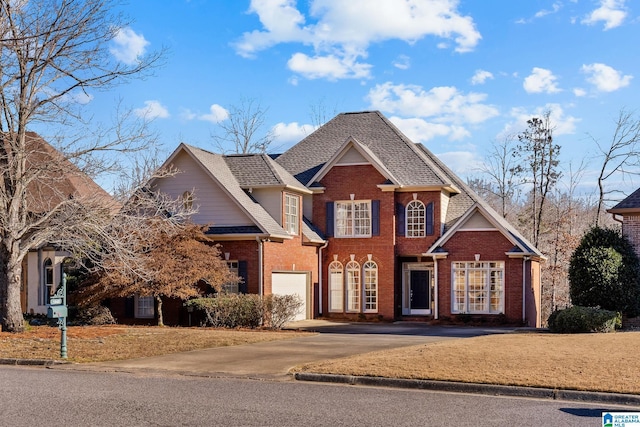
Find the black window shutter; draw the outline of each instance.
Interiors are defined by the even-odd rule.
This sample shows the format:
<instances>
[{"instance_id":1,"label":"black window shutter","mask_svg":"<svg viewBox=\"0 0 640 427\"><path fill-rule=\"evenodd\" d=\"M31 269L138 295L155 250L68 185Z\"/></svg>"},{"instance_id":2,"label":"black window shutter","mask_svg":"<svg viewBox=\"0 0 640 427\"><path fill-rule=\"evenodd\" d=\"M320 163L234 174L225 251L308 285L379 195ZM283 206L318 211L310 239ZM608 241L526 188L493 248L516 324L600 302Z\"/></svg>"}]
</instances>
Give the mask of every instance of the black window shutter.
<instances>
[{"instance_id":1,"label":"black window shutter","mask_svg":"<svg viewBox=\"0 0 640 427\"><path fill-rule=\"evenodd\" d=\"M239 292L244 294L248 293L248 274L247 261L243 260L238 262L238 274L242 280L242 281L239 285L238 290L239 288Z\"/></svg>"},{"instance_id":2,"label":"black window shutter","mask_svg":"<svg viewBox=\"0 0 640 427\"><path fill-rule=\"evenodd\" d=\"M434 233L434 203L432 202L426 206L426 234L429 235L433 235Z\"/></svg>"},{"instance_id":3,"label":"black window shutter","mask_svg":"<svg viewBox=\"0 0 640 427\"><path fill-rule=\"evenodd\" d=\"M134 297L129 297L125 298L125 317L128 318L134 318L135 316L134 307L135 303L134 301Z\"/></svg>"},{"instance_id":4,"label":"black window shutter","mask_svg":"<svg viewBox=\"0 0 640 427\"><path fill-rule=\"evenodd\" d=\"M372 236L380 236L380 200L372 200L371 204L372 216Z\"/></svg>"},{"instance_id":5,"label":"black window shutter","mask_svg":"<svg viewBox=\"0 0 640 427\"><path fill-rule=\"evenodd\" d=\"M334 235L334 202L326 202L326 233L327 237L333 237Z\"/></svg>"},{"instance_id":6,"label":"black window shutter","mask_svg":"<svg viewBox=\"0 0 640 427\"><path fill-rule=\"evenodd\" d=\"M396 223L397 235L400 236L404 236L405 234L405 206L401 203L397 203L396 206Z\"/></svg>"}]
</instances>

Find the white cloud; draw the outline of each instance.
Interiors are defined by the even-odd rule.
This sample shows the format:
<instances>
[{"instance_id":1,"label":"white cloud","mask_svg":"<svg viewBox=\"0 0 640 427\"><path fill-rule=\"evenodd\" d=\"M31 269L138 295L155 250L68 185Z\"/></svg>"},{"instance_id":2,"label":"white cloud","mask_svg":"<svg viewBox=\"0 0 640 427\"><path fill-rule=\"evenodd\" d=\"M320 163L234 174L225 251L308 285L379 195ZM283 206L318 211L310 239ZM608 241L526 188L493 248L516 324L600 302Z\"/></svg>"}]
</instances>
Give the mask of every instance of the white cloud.
<instances>
[{"instance_id":1,"label":"white cloud","mask_svg":"<svg viewBox=\"0 0 640 427\"><path fill-rule=\"evenodd\" d=\"M556 93L561 91L557 86L556 82L557 78L550 70L534 67L531 74L524 79L523 86L527 93Z\"/></svg>"},{"instance_id":2,"label":"white cloud","mask_svg":"<svg viewBox=\"0 0 640 427\"><path fill-rule=\"evenodd\" d=\"M117 29L117 31L113 39L114 46L110 47L110 52L117 60L129 65L135 64L138 60L138 58L144 54L146 48L150 43L146 40L142 34L138 34L128 27Z\"/></svg>"},{"instance_id":3,"label":"white cloud","mask_svg":"<svg viewBox=\"0 0 640 427\"><path fill-rule=\"evenodd\" d=\"M409 57L405 55L399 55L393 62L393 66L400 69L405 70L410 68L411 62Z\"/></svg>"},{"instance_id":4,"label":"white cloud","mask_svg":"<svg viewBox=\"0 0 640 427\"><path fill-rule=\"evenodd\" d=\"M494 77L492 73L488 71L484 70L478 69L475 73L471 79L471 84L474 85L483 84L489 79L493 79Z\"/></svg>"},{"instance_id":5,"label":"white cloud","mask_svg":"<svg viewBox=\"0 0 640 427\"><path fill-rule=\"evenodd\" d=\"M348 78L365 78L369 77L371 66L370 64L358 63L352 59L346 58L339 58L333 55L310 57L302 53L296 53L291 58L287 64L291 70L304 76L309 79L325 78L332 81L334 80Z\"/></svg>"},{"instance_id":6,"label":"white cloud","mask_svg":"<svg viewBox=\"0 0 640 427\"><path fill-rule=\"evenodd\" d=\"M612 29L621 25L628 14L624 6L625 0L600 0L600 7L594 10L581 21L583 24L594 25L600 21L604 21L604 30Z\"/></svg>"},{"instance_id":7,"label":"white cloud","mask_svg":"<svg viewBox=\"0 0 640 427\"><path fill-rule=\"evenodd\" d=\"M608 65L600 63L592 63L594 64L583 65L581 71L587 75L586 80L590 83L595 86L598 91L605 92L612 92L629 85L633 76L629 75L623 75L618 71Z\"/></svg>"},{"instance_id":8,"label":"white cloud","mask_svg":"<svg viewBox=\"0 0 640 427\"><path fill-rule=\"evenodd\" d=\"M225 120L229 117L229 112L223 107L217 104L212 104L210 107L210 112L207 114L201 114L196 117L200 120L208 121L213 123L217 123L221 122Z\"/></svg>"},{"instance_id":9,"label":"white cloud","mask_svg":"<svg viewBox=\"0 0 640 427\"><path fill-rule=\"evenodd\" d=\"M163 106L159 101L153 100L145 101L145 107L139 108L134 110L135 115L145 119L152 120L158 118L169 118L169 113L166 107Z\"/></svg>"},{"instance_id":10,"label":"white cloud","mask_svg":"<svg viewBox=\"0 0 640 427\"><path fill-rule=\"evenodd\" d=\"M192 111L192 110L185 108L181 108L181 110L179 116L182 120L193 120L197 118L197 114Z\"/></svg>"},{"instance_id":11,"label":"white cloud","mask_svg":"<svg viewBox=\"0 0 640 427\"><path fill-rule=\"evenodd\" d=\"M482 168L483 161L476 153L468 151L451 151L453 152L448 152L437 154L437 157L445 164L457 174L463 176L476 172Z\"/></svg>"},{"instance_id":12,"label":"white cloud","mask_svg":"<svg viewBox=\"0 0 640 427\"><path fill-rule=\"evenodd\" d=\"M389 82L377 85L369 91L367 97L372 108L395 114L399 114L406 117L431 117L435 123L474 124L483 122L500 114L496 107L482 103L487 99L487 94L471 92L467 94L461 93L456 87L434 87L426 92L421 86L412 85L394 84Z\"/></svg>"},{"instance_id":13,"label":"white cloud","mask_svg":"<svg viewBox=\"0 0 640 427\"><path fill-rule=\"evenodd\" d=\"M369 0L310 0L308 18L297 9L295 0L252 0L249 12L259 16L263 29L245 33L235 44L236 52L242 56L251 57L260 51L281 43L301 43L313 49L313 53L296 52L288 62L293 71L302 72L309 78L352 78L364 73L369 76L370 66L358 60L367 56L367 49L370 44L391 40L401 40L411 44L426 37L431 36L453 42L457 52L473 51L481 38L471 17L462 15L457 11L459 0L377 0L374 8ZM356 67L352 70L335 73L326 71L326 59L331 59L333 67L337 65ZM320 70L309 70L316 65Z\"/></svg>"},{"instance_id":14,"label":"white cloud","mask_svg":"<svg viewBox=\"0 0 640 427\"><path fill-rule=\"evenodd\" d=\"M527 121L534 117L542 117L546 112L550 112L550 121L553 128L553 135L559 135L574 134L578 123L581 119L565 114L563 109L559 104L549 103L542 107L539 107L532 111L527 110L523 108L513 108L509 115L514 118L514 122L508 123L498 137L501 135L512 135L520 133L527 128Z\"/></svg>"},{"instance_id":15,"label":"white cloud","mask_svg":"<svg viewBox=\"0 0 640 427\"><path fill-rule=\"evenodd\" d=\"M575 88L574 87L573 92L576 97L582 97L586 96L587 92L582 88Z\"/></svg>"},{"instance_id":16,"label":"white cloud","mask_svg":"<svg viewBox=\"0 0 640 427\"><path fill-rule=\"evenodd\" d=\"M561 9L562 5L560 2L557 2L553 3L552 8L551 10L543 9L535 13L534 17L537 18L541 18L547 15L556 13Z\"/></svg>"},{"instance_id":17,"label":"white cloud","mask_svg":"<svg viewBox=\"0 0 640 427\"><path fill-rule=\"evenodd\" d=\"M314 126L307 124L303 124L301 125L296 122L286 124L286 123L281 122L273 126L272 131L274 138L274 144L281 145L287 145L298 142L307 136L315 130Z\"/></svg>"},{"instance_id":18,"label":"white cloud","mask_svg":"<svg viewBox=\"0 0 640 427\"><path fill-rule=\"evenodd\" d=\"M450 140L460 140L470 136L470 132L461 126L443 124L441 123L432 123L420 118L412 118L404 119L393 115L389 120L393 123L412 141L416 143L423 143L437 137L446 137Z\"/></svg>"}]
</instances>

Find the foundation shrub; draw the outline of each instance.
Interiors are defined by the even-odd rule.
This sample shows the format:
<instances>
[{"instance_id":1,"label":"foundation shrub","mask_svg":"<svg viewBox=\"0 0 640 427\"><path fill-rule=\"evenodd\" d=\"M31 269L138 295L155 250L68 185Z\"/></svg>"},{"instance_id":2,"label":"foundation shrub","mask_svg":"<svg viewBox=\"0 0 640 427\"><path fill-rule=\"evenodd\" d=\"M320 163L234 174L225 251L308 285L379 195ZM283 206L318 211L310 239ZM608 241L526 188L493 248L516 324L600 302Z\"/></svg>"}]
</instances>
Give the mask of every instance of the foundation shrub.
<instances>
[{"instance_id":1,"label":"foundation shrub","mask_svg":"<svg viewBox=\"0 0 640 427\"><path fill-rule=\"evenodd\" d=\"M621 327L622 323L622 318L621 313L592 307L573 306L569 308L554 311L548 318L548 326L550 331L554 333L578 333L601 332L613 332Z\"/></svg>"}]
</instances>

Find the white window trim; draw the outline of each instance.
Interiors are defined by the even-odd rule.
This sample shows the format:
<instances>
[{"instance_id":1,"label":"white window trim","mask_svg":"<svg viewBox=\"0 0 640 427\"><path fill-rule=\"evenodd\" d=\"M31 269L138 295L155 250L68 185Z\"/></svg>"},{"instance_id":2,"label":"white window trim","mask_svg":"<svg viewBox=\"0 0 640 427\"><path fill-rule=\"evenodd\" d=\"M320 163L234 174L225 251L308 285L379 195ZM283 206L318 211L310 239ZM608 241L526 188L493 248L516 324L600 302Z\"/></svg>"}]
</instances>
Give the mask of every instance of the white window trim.
<instances>
[{"instance_id":1,"label":"white window trim","mask_svg":"<svg viewBox=\"0 0 640 427\"><path fill-rule=\"evenodd\" d=\"M366 261L363 266L362 282L363 290L363 312L368 313L378 313L378 283L379 279L378 272L378 268L377 264L373 261ZM367 289L367 272L374 272L374 281L373 286L369 289ZM371 305L374 308L366 308L369 304L368 298L370 290L374 290L373 291L374 296Z\"/></svg>"},{"instance_id":2,"label":"white window trim","mask_svg":"<svg viewBox=\"0 0 640 427\"><path fill-rule=\"evenodd\" d=\"M373 220L372 222L372 200L342 200L334 202L334 237L339 238L370 238L372 235ZM367 218L369 222L368 229L368 233L362 234L356 234L356 230L355 205L361 203L367 203ZM342 234L340 233L341 229L338 225L340 219L338 214L340 205L348 205L351 213L351 221L350 232Z\"/></svg>"},{"instance_id":3,"label":"white window trim","mask_svg":"<svg viewBox=\"0 0 640 427\"><path fill-rule=\"evenodd\" d=\"M426 237L426 205L422 201L418 200L412 200L405 206L405 237L410 238L422 238ZM411 205L417 205L415 209L421 208L422 216L421 228L421 232L416 234L414 230L410 232L409 227L411 217L409 214ZM414 225L418 223L417 221L414 221Z\"/></svg>"},{"instance_id":4,"label":"white window trim","mask_svg":"<svg viewBox=\"0 0 640 427\"><path fill-rule=\"evenodd\" d=\"M345 293L344 284L345 277L343 265L338 261L334 261L329 265L328 272L328 281L329 303L329 312L344 312L344 297ZM339 280L335 281L332 280L334 274L338 275L339 272ZM334 307L334 303L336 299L339 301L339 306ZM335 289L333 285L339 285ZM339 294L339 298L335 297Z\"/></svg>"},{"instance_id":5,"label":"white window trim","mask_svg":"<svg viewBox=\"0 0 640 427\"><path fill-rule=\"evenodd\" d=\"M361 312L362 302L361 294L362 286L362 281L360 264L356 261L350 261L345 268L345 312L356 313ZM358 280L350 280L355 277Z\"/></svg>"},{"instance_id":6,"label":"white window trim","mask_svg":"<svg viewBox=\"0 0 640 427\"><path fill-rule=\"evenodd\" d=\"M285 193L285 198L284 221L285 229L289 234L294 235L299 235L300 213L300 197L289 193ZM295 208L295 213L290 211ZM293 200L295 203L291 203Z\"/></svg>"},{"instance_id":7,"label":"white window trim","mask_svg":"<svg viewBox=\"0 0 640 427\"><path fill-rule=\"evenodd\" d=\"M451 281L451 313L456 314L500 314L504 313L505 293L505 265L504 261L482 261L478 262L470 261L453 262L451 266L452 270ZM484 291L486 292L486 302L483 310L470 310L469 291L469 271L481 271L485 273L484 279L485 283ZM499 271L501 274L500 304L498 310L491 311L491 271ZM464 271L464 310L457 310L455 287L456 271ZM480 264L480 267L473 267L472 264ZM498 266L492 268L490 264L497 264ZM465 264L461 267L457 267L456 264Z\"/></svg>"},{"instance_id":8,"label":"white window trim","mask_svg":"<svg viewBox=\"0 0 640 427\"><path fill-rule=\"evenodd\" d=\"M223 292L227 294L239 294L239 283L235 282L236 283L227 283L222 286ZM239 269L239 260L229 260L225 262L230 271L238 275Z\"/></svg>"}]
</instances>

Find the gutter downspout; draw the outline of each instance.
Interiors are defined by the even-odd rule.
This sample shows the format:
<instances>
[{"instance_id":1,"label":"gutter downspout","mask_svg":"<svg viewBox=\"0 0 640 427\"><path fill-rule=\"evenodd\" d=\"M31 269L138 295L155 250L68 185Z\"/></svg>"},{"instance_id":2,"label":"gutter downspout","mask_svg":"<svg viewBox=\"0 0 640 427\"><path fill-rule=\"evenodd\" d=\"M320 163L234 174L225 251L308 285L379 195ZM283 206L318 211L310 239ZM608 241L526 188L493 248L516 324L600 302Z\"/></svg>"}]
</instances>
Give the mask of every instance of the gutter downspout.
<instances>
[{"instance_id":1,"label":"gutter downspout","mask_svg":"<svg viewBox=\"0 0 640 427\"><path fill-rule=\"evenodd\" d=\"M323 246L319 247L318 262L318 272L319 294L319 315L323 315L323 294L322 290L323 282L322 283L323 275L323 265L322 250L328 246L329 242L327 240Z\"/></svg>"},{"instance_id":2,"label":"gutter downspout","mask_svg":"<svg viewBox=\"0 0 640 427\"><path fill-rule=\"evenodd\" d=\"M612 217L614 220L622 224L624 223L623 219L624 217L622 215L618 214L613 214ZM619 217L621 218L618 218Z\"/></svg>"},{"instance_id":3,"label":"gutter downspout","mask_svg":"<svg viewBox=\"0 0 640 427\"><path fill-rule=\"evenodd\" d=\"M256 237L256 241L258 242L258 278L259 296L263 297L263 241L260 237Z\"/></svg>"},{"instance_id":4,"label":"gutter downspout","mask_svg":"<svg viewBox=\"0 0 640 427\"><path fill-rule=\"evenodd\" d=\"M435 297L434 318L437 320L439 317L439 289L438 266L438 261L436 257L433 257L434 265L434 273L435 279L434 277L435 282L434 291Z\"/></svg>"},{"instance_id":5,"label":"gutter downspout","mask_svg":"<svg viewBox=\"0 0 640 427\"><path fill-rule=\"evenodd\" d=\"M529 259L530 261L530 256L525 256L523 257L522 280L522 319L523 325L526 320L526 264Z\"/></svg>"}]
</instances>

